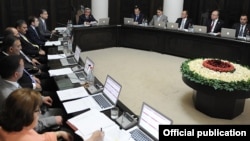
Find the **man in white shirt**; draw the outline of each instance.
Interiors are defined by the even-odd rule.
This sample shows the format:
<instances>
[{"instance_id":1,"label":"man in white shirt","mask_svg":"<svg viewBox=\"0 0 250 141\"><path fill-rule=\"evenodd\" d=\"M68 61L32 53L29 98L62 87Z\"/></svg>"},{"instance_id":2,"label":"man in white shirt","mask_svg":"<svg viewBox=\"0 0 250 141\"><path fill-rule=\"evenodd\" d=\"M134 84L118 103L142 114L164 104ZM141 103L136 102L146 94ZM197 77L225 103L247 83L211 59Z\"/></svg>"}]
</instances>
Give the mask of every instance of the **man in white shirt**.
<instances>
[{"instance_id":1,"label":"man in white shirt","mask_svg":"<svg viewBox=\"0 0 250 141\"><path fill-rule=\"evenodd\" d=\"M207 25L207 33L216 33L220 34L221 30L221 29L224 25L224 21L220 19L219 18L219 14L220 14L218 10L214 10L211 14L211 18L212 19L208 20Z\"/></svg>"},{"instance_id":2,"label":"man in white shirt","mask_svg":"<svg viewBox=\"0 0 250 141\"><path fill-rule=\"evenodd\" d=\"M188 17L188 11L187 10L183 10L181 14L181 17L176 20L176 23L178 23L178 28L182 30L184 29L188 29L189 26L192 26L193 22L192 24L192 19Z\"/></svg>"}]
</instances>

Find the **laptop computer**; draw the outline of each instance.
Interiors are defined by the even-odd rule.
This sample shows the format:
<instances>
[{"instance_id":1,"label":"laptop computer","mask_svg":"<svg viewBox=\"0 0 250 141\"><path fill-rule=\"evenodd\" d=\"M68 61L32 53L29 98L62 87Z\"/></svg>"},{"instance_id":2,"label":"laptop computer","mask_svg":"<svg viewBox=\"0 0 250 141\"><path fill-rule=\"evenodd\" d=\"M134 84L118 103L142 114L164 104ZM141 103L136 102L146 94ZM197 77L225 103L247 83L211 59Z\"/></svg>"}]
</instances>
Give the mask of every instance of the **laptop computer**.
<instances>
[{"instance_id":1,"label":"laptop computer","mask_svg":"<svg viewBox=\"0 0 250 141\"><path fill-rule=\"evenodd\" d=\"M202 34L207 33L207 27L205 26L197 25L193 25L194 33L204 33Z\"/></svg>"},{"instance_id":2,"label":"laptop computer","mask_svg":"<svg viewBox=\"0 0 250 141\"><path fill-rule=\"evenodd\" d=\"M132 18L124 18L124 24L127 25L133 25L134 23L134 19Z\"/></svg>"},{"instance_id":3,"label":"laptop computer","mask_svg":"<svg viewBox=\"0 0 250 141\"><path fill-rule=\"evenodd\" d=\"M167 25L167 29L173 29L178 30L178 23L168 22Z\"/></svg>"},{"instance_id":4,"label":"laptop computer","mask_svg":"<svg viewBox=\"0 0 250 141\"><path fill-rule=\"evenodd\" d=\"M164 28L162 29L166 28L166 26L165 22L158 22L158 21L154 23L154 27L159 28Z\"/></svg>"},{"instance_id":5,"label":"laptop computer","mask_svg":"<svg viewBox=\"0 0 250 141\"><path fill-rule=\"evenodd\" d=\"M72 57L64 58L60 59L60 61L63 67L64 66L74 65L78 64L78 63L80 56L81 50L77 45L74 53L74 56Z\"/></svg>"},{"instance_id":6,"label":"laptop computer","mask_svg":"<svg viewBox=\"0 0 250 141\"><path fill-rule=\"evenodd\" d=\"M109 25L109 22L110 18L100 18L98 24L99 25Z\"/></svg>"},{"instance_id":7,"label":"laptop computer","mask_svg":"<svg viewBox=\"0 0 250 141\"><path fill-rule=\"evenodd\" d=\"M139 120L138 125L128 130L127 130L131 135L132 138L136 141L150 141L159 140L159 125L170 125L174 122L172 120L161 113L155 109L144 102L143 101L141 112L139 118Z\"/></svg>"},{"instance_id":8,"label":"laptop computer","mask_svg":"<svg viewBox=\"0 0 250 141\"><path fill-rule=\"evenodd\" d=\"M85 64L83 68L83 72L82 69L79 69L79 71L75 71L75 73L74 73L77 77L77 78L81 80L85 80L86 77L90 71L91 66L93 69L94 65L94 62L88 57L86 57Z\"/></svg>"},{"instance_id":9,"label":"laptop computer","mask_svg":"<svg viewBox=\"0 0 250 141\"><path fill-rule=\"evenodd\" d=\"M234 29L226 28L222 28L221 31L221 37L230 38L235 39L236 37L235 38L236 30Z\"/></svg>"},{"instance_id":10,"label":"laptop computer","mask_svg":"<svg viewBox=\"0 0 250 141\"><path fill-rule=\"evenodd\" d=\"M87 107L91 109L95 109L101 111L107 110L112 108L117 105L118 100L121 90L122 86L115 80L111 77L112 76L107 75L106 79L102 92L96 94L90 95L92 96L86 97L84 99L89 102L87 103Z\"/></svg>"}]
</instances>

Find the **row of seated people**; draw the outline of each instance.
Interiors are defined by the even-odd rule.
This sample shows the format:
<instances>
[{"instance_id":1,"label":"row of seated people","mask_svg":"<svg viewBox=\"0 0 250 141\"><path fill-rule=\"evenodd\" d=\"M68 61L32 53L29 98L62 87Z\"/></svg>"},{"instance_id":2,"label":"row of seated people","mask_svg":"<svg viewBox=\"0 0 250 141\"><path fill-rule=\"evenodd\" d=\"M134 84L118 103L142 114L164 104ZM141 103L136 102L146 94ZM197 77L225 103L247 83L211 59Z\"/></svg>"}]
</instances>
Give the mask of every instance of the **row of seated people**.
<instances>
[{"instance_id":1,"label":"row of seated people","mask_svg":"<svg viewBox=\"0 0 250 141\"><path fill-rule=\"evenodd\" d=\"M50 77L48 72L49 68L47 65L47 58L46 47L42 44L40 44L33 39L36 35L40 42L47 37L39 34L38 27L39 25L38 18L32 16L28 19L29 27L24 20L18 20L16 23L16 27L7 27L4 33L3 43L0 49L0 67L1 65L0 74L0 112L4 112L0 114L0 130L1 134L0 138L7 141L10 140L21 140L19 141L28 140L34 140L41 139L42 135L48 137L42 133L49 131L59 130L64 127L65 123L66 114L61 103L58 98L56 93L57 87L54 80ZM35 125L30 123L34 121L25 122L25 119L18 120L18 124L9 117L7 116L13 116L15 117L26 116L25 113L20 113L20 116L16 116L20 111L6 110L8 108L6 100L15 90L28 89L41 94L40 99L43 103L38 107L42 112L37 121L34 119ZM57 136L70 140L69 134L63 131L55 132ZM97 132L89 139L94 140L100 140L102 132ZM22 111L27 109L28 107L24 105L15 107ZM6 118L10 118L8 125L4 123ZM32 136L26 136L32 132ZM24 97L27 93L22 93ZM21 138L17 136L17 132ZM16 106L14 103L10 103Z\"/></svg>"},{"instance_id":2,"label":"row of seated people","mask_svg":"<svg viewBox=\"0 0 250 141\"><path fill-rule=\"evenodd\" d=\"M208 19L205 25L207 28L207 33L220 33L222 28L224 27L224 22L223 20L219 18L220 12L217 10L213 10L215 11L212 11L210 19ZM231 28L236 30L235 38L236 37L246 37L246 34L249 32L250 26L248 23L248 17L245 13L240 16L240 21L239 23L235 23ZM174 22L178 23L178 28L181 29L188 29L193 23L192 19L187 16L189 15L187 10L183 10L181 14L181 17ZM157 22L164 22L166 26L168 21L169 20L167 16L163 14L163 10L160 6L156 11L157 14L153 16L149 23L150 26L155 26L153 25ZM85 8L85 9L82 15L80 15L78 24L84 24L85 22L88 24L93 21L97 22L97 21L91 13L91 11L89 8ZM135 24L142 24L146 18L144 14L141 11L140 7L136 6L134 8L134 12L131 16L131 18L133 18Z\"/></svg>"}]
</instances>

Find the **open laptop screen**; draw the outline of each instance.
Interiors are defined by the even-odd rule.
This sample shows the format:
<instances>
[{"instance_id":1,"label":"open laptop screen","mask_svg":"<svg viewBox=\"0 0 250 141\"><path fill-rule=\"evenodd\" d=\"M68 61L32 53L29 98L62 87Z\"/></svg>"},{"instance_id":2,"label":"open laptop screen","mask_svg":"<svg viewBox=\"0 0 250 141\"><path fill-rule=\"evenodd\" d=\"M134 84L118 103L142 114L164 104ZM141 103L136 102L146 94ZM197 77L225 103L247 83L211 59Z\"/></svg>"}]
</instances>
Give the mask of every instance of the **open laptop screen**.
<instances>
[{"instance_id":1,"label":"open laptop screen","mask_svg":"<svg viewBox=\"0 0 250 141\"><path fill-rule=\"evenodd\" d=\"M84 68L84 71L87 75L89 73L90 69L89 67L92 66L90 67L94 67L94 62L88 57L86 57Z\"/></svg>"},{"instance_id":2,"label":"open laptop screen","mask_svg":"<svg viewBox=\"0 0 250 141\"><path fill-rule=\"evenodd\" d=\"M168 118L147 104L145 103L143 103L141 113L139 120L139 124L138 125L142 130L146 132L154 138L158 140L159 140L158 133L159 135L159 125L161 124L168 125L172 124L172 120Z\"/></svg>"},{"instance_id":3,"label":"open laptop screen","mask_svg":"<svg viewBox=\"0 0 250 141\"><path fill-rule=\"evenodd\" d=\"M119 95L121 91L122 86L112 78L108 75L106 79L106 83L105 81L103 92L106 97L109 98L110 101L114 104L116 104L118 100Z\"/></svg>"},{"instance_id":4,"label":"open laptop screen","mask_svg":"<svg viewBox=\"0 0 250 141\"><path fill-rule=\"evenodd\" d=\"M79 47L80 46L76 46L74 54L74 57L77 62L79 62L79 61L81 50Z\"/></svg>"}]
</instances>

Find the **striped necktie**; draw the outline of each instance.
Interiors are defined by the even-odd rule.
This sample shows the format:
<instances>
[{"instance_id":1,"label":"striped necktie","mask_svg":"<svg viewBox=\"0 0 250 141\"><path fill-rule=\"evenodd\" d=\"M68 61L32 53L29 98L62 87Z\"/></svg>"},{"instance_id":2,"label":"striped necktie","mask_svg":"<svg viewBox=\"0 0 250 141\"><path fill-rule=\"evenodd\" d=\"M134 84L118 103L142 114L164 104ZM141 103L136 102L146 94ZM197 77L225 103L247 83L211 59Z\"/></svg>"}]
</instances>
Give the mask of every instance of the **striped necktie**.
<instances>
[{"instance_id":1,"label":"striped necktie","mask_svg":"<svg viewBox=\"0 0 250 141\"><path fill-rule=\"evenodd\" d=\"M39 46L31 43L24 35L20 34L20 35L23 39L34 47L38 48L39 50Z\"/></svg>"},{"instance_id":2,"label":"striped necktie","mask_svg":"<svg viewBox=\"0 0 250 141\"><path fill-rule=\"evenodd\" d=\"M29 63L32 63L31 59L27 56L20 50L20 52Z\"/></svg>"},{"instance_id":3,"label":"striped necktie","mask_svg":"<svg viewBox=\"0 0 250 141\"><path fill-rule=\"evenodd\" d=\"M27 71L25 69L23 70L24 72L25 73L29 76L32 81L32 83L35 83L35 81L31 74Z\"/></svg>"}]
</instances>

